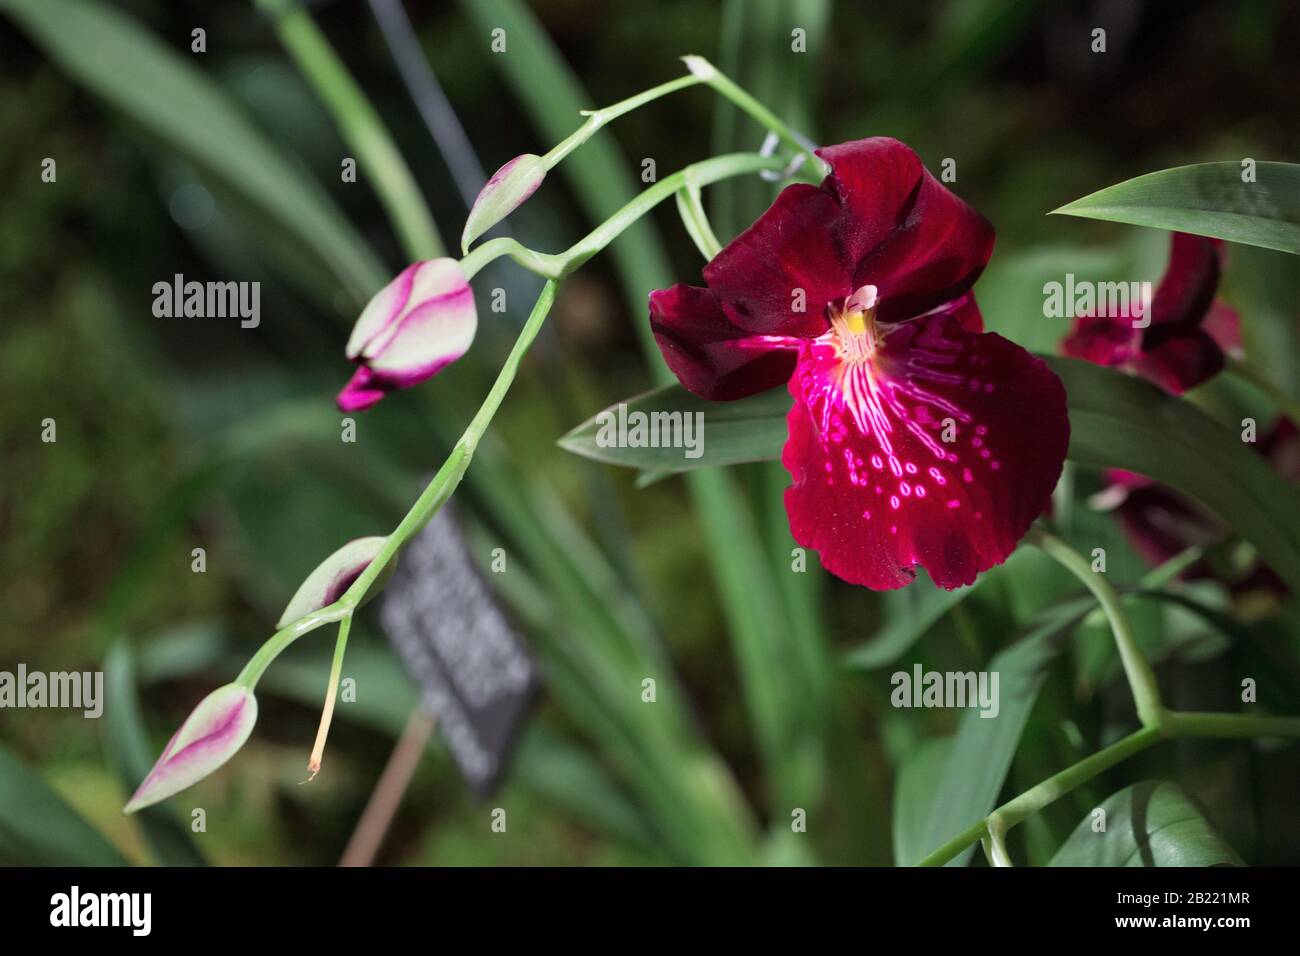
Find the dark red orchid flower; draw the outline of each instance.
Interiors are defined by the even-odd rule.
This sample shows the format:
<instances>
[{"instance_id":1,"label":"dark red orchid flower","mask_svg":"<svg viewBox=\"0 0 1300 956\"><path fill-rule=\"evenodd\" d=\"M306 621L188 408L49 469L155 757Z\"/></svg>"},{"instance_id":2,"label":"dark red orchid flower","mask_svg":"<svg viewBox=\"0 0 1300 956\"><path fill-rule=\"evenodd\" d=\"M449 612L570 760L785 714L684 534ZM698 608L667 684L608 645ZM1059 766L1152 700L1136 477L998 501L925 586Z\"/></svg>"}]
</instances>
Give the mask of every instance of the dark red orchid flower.
<instances>
[{"instance_id":1,"label":"dark red orchid flower","mask_svg":"<svg viewBox=\"0 0 1300 956\"><path fill-rule=\"evenodd\" d=\"M794 399L782 461L793 477L784 499L794 539L820 553L823 566L846 581L884 590L909 584L921 564L939 586L950 589L971 583L979 573L1004 561L1048 502L1064 462L1069 432L1064 387L1042 362L1005 338L986 332L970 290L990 256L995 235L990 224L932 177L912 150L894 139L873 138L817 150L832 170L819 187L800 183L783 189L770 209L704 267L705 288L680 285L650 295L651 324L664 358L686 388L709 400L735 400L786 382Z\"/></svg>"},{"instance_id":2,"label":"dark red orchid flower","mask_svg":"<svg viewBox=\"0 0 1300 956\"><path fill-rule=\"evenodd\" d=\"M1169 265L1151 300L1149 317L1142 315L1140 304L1117 310L1116 314L1091 314L1079 317L1061 345L1065 354L1105 366L1121 368L1138 373L1173 394L1181 394L1212 377L1224 368L1226 355L1240 350L1239 318L1236 312L1215 298L1223 260L1222 240L1181 233L1172 233Z\"/></svg>"},{"instance_id":3,"label":"dark red orchid flower","mask_svg":"<svg viewBox=\"0 0 1300 956\"><path fill-rule=\"evenodd\" d=\"M1231 527L1193 501L1170 488L1138 474L1110 468L1102 473L1107 486L1095 499L1099 505L1113 512L1134 550L1151 565L1158 566L1194 546L1210 548L1230 538ZM1266 590L1280 595L1288 592L1278 575L1257 559L1247 568L1237 568L1229 575L1208 558L1201 558L1185 569L1180 576L1187 580L1223 579L1235 593ZM1254 447L1288 483L1300 484L1300 431L1290 419L1281 418Z\"/></svg>"}]
</instances>

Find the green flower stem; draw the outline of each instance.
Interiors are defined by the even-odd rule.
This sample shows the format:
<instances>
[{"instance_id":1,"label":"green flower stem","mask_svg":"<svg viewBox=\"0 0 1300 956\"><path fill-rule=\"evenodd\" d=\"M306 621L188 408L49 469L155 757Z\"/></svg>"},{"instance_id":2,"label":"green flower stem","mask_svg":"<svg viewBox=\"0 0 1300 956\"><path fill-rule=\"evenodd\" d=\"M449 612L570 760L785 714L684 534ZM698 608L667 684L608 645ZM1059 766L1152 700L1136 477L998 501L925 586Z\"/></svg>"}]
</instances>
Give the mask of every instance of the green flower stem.
<instances>
[{"instance_id":1,"label":"green flower stem","mask_svg":"<svg viewBox=\"0 0 1300 956\"><path fill-rule=\"evenodd\" d=\"M706 160L687 167L649 188L564 253L549 255L535 253L511 239L492 240L471 251L461 262L468 279L491 260L507 255L548 279L529 317L486 399L437 473L370 564L337 602L304 616L277 632L254 654L236 681L252 689L273 660L298 638L323 625L350 617L369 587L409 538L447 501L467 471L472 455L514 380L521 361L537 335L553 303L558 281L606 246L628 226L689 182L698 188L728 177L779 167L780 160L755 154L733 154Z\"/></svg>"},{"instance_id":2,"label":"green flower stem","mask_svg":"<svg viewBox=\"0 0 1300 956\"><path fill-rule=\"evenodd\" d=\"M1119 595L1101 574L1094 573L1086 560L1069 546L1037 525L1025 537L1076 576L1094 594L1109 620L1137 706L1142 729L1067 768L1001 806L926 856L919 866L942 866L979 840L992 866L1011 866L1005 843L1006 833L1018 823L1114 765L1166 738L1249 738L1269 736L1300 738L1300 718L1214 713L1186 713L1167 711L1161 705L1153 672L1139 649ZM1175 568L1194 558L1189 552L1172 561Z\"/></svg>"},{"instance_id":3,"label":"green flower stem","mask_svg":"<svg viewBox=\"0 0 1300 956\"><path fill-rule=\"evenodd\" d=\"M1217 738L1235 739L1265 737L1300 739L1300 717L1164 711L1159 725L1145 727L1047 779L991 812L986 818L970 826L921 860L919 866L941 866L978 841L987 840L990 854L1001 853L1002 865L1010 864L1005 854L1005 834L1009 829L1102 772L1164 739Z\"/></svg>"},{"instance_id":4,"label":"green flower stem","mask_svg":"<svg viewBox=\"0 0 1300 956\"><path fill-rule=\"evenodd\" d=\"M1013 866L1005 845L1007 827L1002 818L995 814L991 814L985 821L985 835L982 840L984 852L991 866L996 867L1008 867Z\"/></svg>"},{"instance_id":5,"label":"green flower stem","mask_svg":"<svg viewBox=\"0 0 1300 956\"><path fill-rule=\"evenodd\" d=\"M411 172L376 112L305 8L294 0L253 0L272 22L282 43L327 106L347 144L357 155L359 169L373 185L388 216L396 228L407 256L415 261L443 256L445 249L428 208Z\"/></svg>"},{"instance_id":6,"label":"green flower stem","mask_svg":"<svg viewBox=\"0 0 1300 956\"><path fill-rule=\"evenodd\" d=\"M1097 599L1109 621L1134 698L1139 718L1144 727L1156 727L1160 724L1163 711L1154 674L1149 664L1137 646L1136 638L1119 596L1103 575L1093 571L1087 561L1064 542L1039 526L1033 526L1025 539L1038 547L1078 578Z\"/></svg>"},{"instance_id":7,"label":"green flower stem","mask_svg":"<svg viewBox=\"0 0 1300 956\"><path fill-rule=\"evenodd\" d=\"M574 133L567 137L542 157L548 171L553 168L564 158L588 140L600 129L617 118L663 96L702 83L700 79L692 75L665 82L612 105L603 108L582 112L588 118Z\"/></svg>"},{"instance_id":8,"label":"green flower stem","mask_svg":"<svg viewBox=\"0 0 1300 956\"><path fill-rule=\"evenodd\" d=\"M818 180L829 172L829 166L816 156L810 143L791 128L767 107L738 85L704 58L697 56L682 57L691 70L713 89L731 102L768 130L774 133L796 153L806 155L812 168L819 171Z\"/></svg>"},{"instance_id":9,"label":"green flower stem","mask_svg":"<svg viewBox=\"0 0 1300 956\"><path fill-rule=\"evenodd\" d=\"M1193 545L1148 571L1139 581L1137 585L1138 590L1146 592L1160 590L1174 580L1185 570L1203 557L1204 551L1201 547ZM1082 623L1090 627L1100 624L1106 617L1105 611L1099 606L1089 613ZM1125 600L1133 600L1141 595L1125 594L1121 596Z\"/></svg>"},{"instance_id":10,"label":"green flower stem","mask_svg":"<svg viewBox=\"0 0 1300 956\"><path fill-rule=\"evenodd\" d=\"M712 260L722 248L713 230L701 200L701 193L699 185L689 182L675 193L675 197L678 213L688 233L702 255L707 260Z\"/></svg>"},{"instance_id":11,"label":"green flower stem","mask_svg":"<svg viewBox=\"0 0 1300 956\"><path fill-rule=\"evenodd\" d=\"M942 866L977 841L988 837L992 828L998 842L1004 840L1006 832L1023 819L1117 763L1157 742L1160 738L1160 730L1154 727L1146 727L1051 777L993 811L990 815L957 835L921 860L919 866ZM1003 843L1001 852L1005 857L1005 847Z\"/></svg>"},{"instance_id":12,"label":"green flower stem","mask_svg":"<svg viewBox=\"0 0 1300 956\"><path fill-rule=\"evenodd\" d=\"M1255 365L1242 359L1228 358L1227 367L1230 372L1255 387L1274 403L1283 414L1300 424L1300 402L1276 384Z\"/></svg>"},{"instance_id":13,"label":"green flower stem","mask_svg":"<svg viewBox=\"0 0 1300 956\"><path fill-rule=\"evenodd\" d=\"M314 778L320 769L323 753L334 711L344 657L352 620L350 615L341 619L327 686L327 690L317 735L309 761L308 768L310 779Z\"/></svg>"},{"instance_id":14,"label":"green flower stem","mask_svg":"<svg viewBox=\"0 0 1300 956\"><path fill-rule=\"evenodd\" d=\"M338 621L350 615L352 609L344 606L340 600L307 614L282 628L269 638L247 663L234 682L254 690L258 681L269 665L281 652L300 637L324 625Z\"/></svg>"},{"instance_id":15,"label":"green flower stem","mask_svg":"<svg viewBox=\"0 0 1300 956\"><path fill-rule=\"evenodd\" d=\"M370 586L401 548L449 499L466 472L473 454L514 380L521 362L537 335L554 301L557 283L554 279L545 284L533 309L488 395L441 467L412 507L387 539L378 554L338 600L295 621L272 636L252 658L238 677L237 682L252 689L273 660L302 635L333 621L348 621ZM342 631L340 644L336 649L336 665L341 665L341 652L346 640Z\"/></svg>"},{"instance_id":16,"label":"green flower stem","mask_svg":"<svg viewBox=\"0 0 1300 956\"><path fill-rule=\"evenodd\" d=\"M340 599L355 607L384 568L411 536L424 526L451 496L466 472L477 446L503 401L515 378L519 367L541 328L554 302L558 281L550 280L545 284L531 313L486 398L442 467L398 526L389 536L381 550Z\"/></svg>"},{"instance_id":17,"label":"green flower stem","mask_svg":"<svg viewBox=\"0 0 1300 956\"><path fill-rule=\"evenodd\" d=\"M1161 729L1166 736L1177 738L1227 738L1232 739L1262 737L1300 738L1300 717L1256 715L1225 713L1202 713L1168 712L1165 716Z\"/></svg>"},{"instance_id":18,"label":"green flower stem","mask_svg":"<svg viewBox=\"0 0 1300 956\"><path fill-rule=\"evenodd\" d=\"M547 170L551 169L605 126L619 117L666 95L703 83L738 107L765 128L774 133L796 153L806 155L814 166L825 174L826 165L813 154L811 145L764 105L702 57L690 56L683 58L692 74L660 84L610 106L582 112L587 118L581 126L542 157ZM787 164L782 162L778 168L784 168Z\"/></svg>"},{"instance_id":19,"label":"green flower stem","mask_svg":"<svg viewBox=\"0 0 1300 956\"><path fill-rule=\"evenodd\" d=\"M692 164L661 180L641 193L602 224L562 253L548 255L535 252L508 238L490 240L476 247L460 261L467 279L496 259L508 256L524 267L544 277L557 280L569 274L606 247L626 229L656 206L689 184L698 189L730 177L780 169L786 164L779 158L752 153L739 153L720 156Z\"/></svg>"}]
</instances>

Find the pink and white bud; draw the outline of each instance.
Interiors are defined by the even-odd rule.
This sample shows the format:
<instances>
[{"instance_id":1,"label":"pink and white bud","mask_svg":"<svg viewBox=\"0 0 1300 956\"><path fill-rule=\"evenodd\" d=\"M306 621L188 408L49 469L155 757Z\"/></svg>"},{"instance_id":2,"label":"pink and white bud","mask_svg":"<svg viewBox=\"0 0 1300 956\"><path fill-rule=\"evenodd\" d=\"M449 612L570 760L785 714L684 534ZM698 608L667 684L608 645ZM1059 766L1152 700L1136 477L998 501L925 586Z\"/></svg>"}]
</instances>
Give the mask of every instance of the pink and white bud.
<instances>
[{"instance_id":1,"label":"pink and white bud","mask_svg":"<svg viewBox=\"0 0 1300 956\"><path fill-rule=\"evenodd\" d=\"M475 339L477 320L473 292L458 262L447 257L411 264L370 300L359 318L348 341L346 355L360 366L337 398L338 407L345 412L365 409L381 400L388 392L410 387L429 378L463 355Z\"/></svg>"},{"instance_id":2,"label":"pink and white bud","mask_svg":"<svg viewBox=\"0 0 1300 956\"><path fill-rule=\"evenodd\" d=\"M218 769L240 749L250 735L257 718L257 701L249 689L237 684L229 684L215 690L202 700L170 740L156 763L125 807L124 812L129 814L159 802L189 787Z\"/></svg>"},{"instance_id":3,"label":"pink and white bud","mask_svg":"<svg viewBox=\"0 0 1300 956\"><path fill-rule=\"evenodd\" d=\"M277 622L277 629L284 627L306 614L332 604L347 591L381 550L387 538L383 536L371 536L354 540L344 545L326 559L302 582ZM378 593L395 566L395 560L389 562L384 571L368 589L366 598Z\"/></svg>"},{"instance_id":4,"label":"pink and white bud","mask_svg":"<svg viewBox=\"0 0 1300 956\"><path fill-rule=\"evenodd\" d=\"M547 170L544 160L535 154L523 154L509 161L493 174L478 195L467 217L461 240L463 253L467 251L472 242L508 216L532 195L544 180Z\"/></svg>"}]
</instances>

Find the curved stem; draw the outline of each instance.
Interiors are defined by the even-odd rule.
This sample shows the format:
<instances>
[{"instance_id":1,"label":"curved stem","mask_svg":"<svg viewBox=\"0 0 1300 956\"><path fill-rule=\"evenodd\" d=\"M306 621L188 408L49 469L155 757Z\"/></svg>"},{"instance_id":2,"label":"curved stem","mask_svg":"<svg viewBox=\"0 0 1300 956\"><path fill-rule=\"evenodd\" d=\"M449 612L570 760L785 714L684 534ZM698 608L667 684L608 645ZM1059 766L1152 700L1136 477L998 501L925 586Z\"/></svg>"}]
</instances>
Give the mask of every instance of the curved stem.
<instances>
[{"instance_id":1,"label":"curved stem","mask_svg":"<svg viewBox=\"0 0 1300 956\"><path fill-rule=\"evenodd\" d=\"M561 273L561 256L539 253L526 247L511 237L502 237L483 242L474 248L461 259L460 264L467 280L472 278L487 265L498 258L509 257L517 263L535 274L548 278L558 278Z\"/></svg>"},{"instance_id":2,"label":"curved stem","mask_svg":"<svg viewBox=\"0 0 1300 956\"><path fill-rule=\"evenodd\" d=\"M698 185L688 182L684 187L678 190L675 195L676 204L679 215L688 233L703 257L707 260L712 260L722 248L713 230L701 200L701 194Z\"/></svg>"},{"instance_id":3,"label":"curved stem","mask_svg":"<svg viewBox=\"0 0 1300 956\"><path fill-rule=\"evenodd\" d=\"M1006 831L1033 813L1124 759L1156 743L1162 737L1158 728L1146 727L1047 779L995 810L987 817L951 839L921 860L918 866L942 866L974 843L990 834L990 820L998 833L998 840L1004 839Z\"/></svg>"},{"instance_id":4,"label":"curved stem","mask_svg":"<svg viewBox=\"0 0 1300 956\"><path fill-rule=\"evenodd\" d=\"M682 57L690 70L718 93L729 100L761 125L776 135L796 152L806 155L813 168L819 170L823 177L829 170L828 165L814 154L815 145L790 127L766 106L724 74L705 58L697 56Z\"/></svg>"},{"instance_id":5,"label":"curved stem","mask_svg":"<svg viewBox=\"0 0 1300 956\"><path fill-rule=\"evenodd\" d=\"M576 131L558 144L542 157L548 170L552 168L591 137L595 132L615 119L654 100L682 89L699 84L702 80L692 75L663 83L609 106L584 112L587 119Z\"/></svg>"},{"instance_id":6,"label":"curved stem","mask_svg":"<svg viewBox=\"0 0 1300 956\"><path fill-rule=\"evenodd\" d=\"M474 451L513 382L523 358L537 335L554 301L557 283L553 279L545 284L533 309L488 395L443 464L417 500L388 538L376 556L343 595L332 604L306 615L282 629L265 642L241 672L236 682L253 689L271 662L298 638L327 623L349 619L370 586L409 538L421 528L451 496L467 470Z\"/></svg>"},{"instance_id":7,"label":"curved stem","mask_svg":"<svg viewBox=\"0 0 1300 956\"><path fill-rule=\"evenodd\" d=\"M1009 867L1013 866L1006 848L1005 839L1008 827L1006 821L995 811L988 816L985 821L986 827L983 843L986 856L991 866L998 867Z\"/></svg>"},{"instance_id":8,"label":"curved stem","mask_svg":"<svg viewBox=\"0 0 1300 956\"><path fill-rule=\"evenodd\" d=\"M1118 594L1101 573L1094 572L1086 560L1063 541L1036 525L1030 529L1025 539L1038 547L1078 578L1097 599L1109 621L1134 698L1139 718L1144 727L1159 727L1162 715L1162 708L1154 673L1138 647L1132 627Z\"/></svg>"},{"instance_id":9,"label":"curved stem","mask_svg":"<svg viewBox=\"0 0 1300 956\"><path fill-rule=\"evenodd\" d=\"M628 227L689 182L701 187L736 176L783 168L784 162L778 157L764 156L757 153L735 153L715 157L692 164L661 180L642 192L611 217L563 253L563 274L567 275L604 248Z\"/></svg>"},{"instance_id":10,"label":"curved stem","mask_svg":"<svg viewBox=\"0 0 1300 956\"><path fill-rule=\"evenodd\" d=\"M558 279L568 275L605 248L630 226L660 203L684 188L690 187L696 190L727 178L783 168L785 164L782 159L757 153L736 153L715 157L689 165L661 180L642 192L599 226L563 252L554 254L537 253L508 238L490 240L475 248L460 261L467 278L475 274L495 259L508 256L524 267L549 279Z\"/></svg>"},{"instance_id":11,"label":"curved stem","mask_svg":"<svg viewBox=\"0 0 1300 956\"><path fill-rule=\"evenodd\" d=\"M300 637L326 624L338 621L350 615L352 608L340 600L303 616L280 629L265 642L248 662L234 682L253 690L271 662L286 648Z\"/></svg>"}]
</instances>

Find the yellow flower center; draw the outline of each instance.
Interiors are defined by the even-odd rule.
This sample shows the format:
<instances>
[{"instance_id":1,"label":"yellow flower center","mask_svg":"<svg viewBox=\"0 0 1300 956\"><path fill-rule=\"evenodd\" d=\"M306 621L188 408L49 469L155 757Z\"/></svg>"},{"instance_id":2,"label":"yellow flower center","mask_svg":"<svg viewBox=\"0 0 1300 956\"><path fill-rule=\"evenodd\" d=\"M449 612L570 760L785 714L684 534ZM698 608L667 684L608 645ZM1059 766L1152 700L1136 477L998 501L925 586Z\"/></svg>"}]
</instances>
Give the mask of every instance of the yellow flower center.
<instances>
[{"instance_id":1,"label":"yellow flower center","mask_svg":"<svg viewBox=\"0 0 1300 956\"><path fill-rule=\"evenodd\" d=\"M880 338L875 317L877 301L877 288L872 285L864 285L848 298L840 310L832 313L831 320L833 340L838 354L842 361L854 364L869 363L876 352Z\"/></svg>"}]
</instances>

